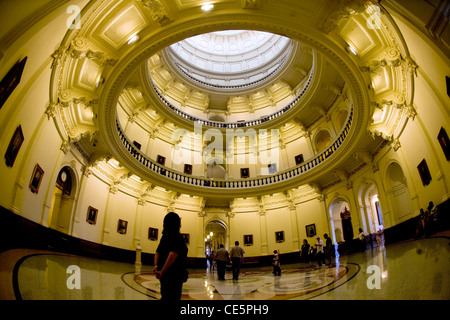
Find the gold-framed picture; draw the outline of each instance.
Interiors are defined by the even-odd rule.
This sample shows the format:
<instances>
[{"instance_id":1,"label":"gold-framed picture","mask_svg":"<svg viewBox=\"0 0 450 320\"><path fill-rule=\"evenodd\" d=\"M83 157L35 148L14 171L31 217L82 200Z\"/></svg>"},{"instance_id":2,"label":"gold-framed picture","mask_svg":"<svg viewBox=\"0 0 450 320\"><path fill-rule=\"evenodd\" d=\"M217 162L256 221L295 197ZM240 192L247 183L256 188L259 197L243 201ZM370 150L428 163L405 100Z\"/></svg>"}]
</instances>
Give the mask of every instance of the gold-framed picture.
<instances>
[{"instance_id":1,"label":"gold-framed picture","mask_svg":"<svg viewBox=\"0 0 450 320\"><path fill-rule=\"evenodd\" d=\"M148 233L148 239L152 241L156 241L158 238L158 231L159 233L158 229L150 227Z\"/></svg>"},{"instance_id":2,"label":"gold-framed picture","mask_svg":"<svg viewBox=\"0 0 450 320\"><path fill-rule=\"evenodd\" d=\"M18 153L23 143L24 139L24 137L21 125L19 125L16 129L11 139L5 154L6 165L9 167L12 167L14 163Z\"/></svg>"},{"instance_id":3,"label":"gold-framed picture","mask_svg":"<svg viewBox=\"0 0 450 320\"><path fill-rule=\"evenodd\" d=\"M249 235L244 235L244 246L252 246L253 244L253 235L251 234Z\"/></svg>"},{"instance_id":4,"label":"gold-framed picture","mask_svg":"<svg viewBox=\"0 0 450 320\"><path fill-rule=\"evenodd\" d=\"M94 225L96 224L97 217L98 213L98 209L97 209L93 207L89 206L88 208L86 220L89 224Z\"/></svg>"},{"instance_id":5,"label":"gold-framed picture","mask_svg":"<svg viewBox=\"0 0 450 320\"><path fill-rule=\"evenodd\" d=\"M276 243L281 243L285 241L284 232L285 231L279 231L275 232L275 237Z\"/></svg>"},{"instance_id":6,"label":"gold-framed picture","mask_svg":"<svg viewBox=\"0 0 450 320\"><path fill-rule=\"evenodd\" d=\"M128 221L120 219L119 218L118 223L117 232L120 234L126 234L127 230Z\"/></svg>"},{"instance_id":7,"label":"gold-framed picture","mask_svg":"<svg viewBox=\"0 0 450 320\"><path fill-rule=\"evenodd\" d=\"M36 164L35 166L30 180L29 187L33 193L38 193L42 180L44 174L44 170L41 168L39 164Z\"/></svg>"}]
</instances>

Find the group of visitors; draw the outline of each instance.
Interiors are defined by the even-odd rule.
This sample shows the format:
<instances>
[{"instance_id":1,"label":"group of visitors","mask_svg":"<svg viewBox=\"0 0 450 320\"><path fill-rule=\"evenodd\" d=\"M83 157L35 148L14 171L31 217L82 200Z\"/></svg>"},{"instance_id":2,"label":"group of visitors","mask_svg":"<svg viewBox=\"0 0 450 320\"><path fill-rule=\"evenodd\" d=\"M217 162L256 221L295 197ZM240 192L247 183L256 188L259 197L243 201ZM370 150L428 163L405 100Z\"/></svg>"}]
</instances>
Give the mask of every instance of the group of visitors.
<instances>
[{"instance_id":1,"label":"group of visitors","mask_svg":"<svg viewBox=\"0 0 450 320\"><path fill-rule=\"evenodd\" d=\"M188 277L187 266L187 255L188 249L183 238L180 233L181 223L181 219L175 212L170 212L164 217L162 237L156 251L154 259L154 268L153 272L161 285L161 292L162 300L180 300L181 298L183 283L187 281ZM315 245L310 245L306 239L303 240L303 244L301 248L301 255L302 261L310 265L317 259L318 266L327 265L331 265L335 248L330 237L325 232L324 236L325 242L317 235ZM218 252L211 256L210 265L217 264L218 280L225 280L225 273L227 264L231 261L233 278L236 282L239 278L240 269L241 265L244 261L244 251L240 246L237 240L234 247L228 252L221 243ZM426 210L421 208L417 221L416 228L416 238L423 236L428 237L432 232L434 227L439 220L439 214L438 209L431 200ZM275 250L272 260L273 269L273 273L276 277L281 275L281 267L279 251ZM361 251L365 250L364 233L360 227L360 233Z\"/></svg>"},{"instance_id":2,"label":"group of visitors","mask_svg":"<svg viewBox=\"0 0 450 320\"><path fill-rule=\"evenodd\" d=\"M239 241L235 241L235 245L230 251L230 253L225 249L223 244L220 244L217 253L214 257L214 261L217 265L218 279L224 281L225 277L226 268L227 264L231 262L233 278L236 282L239 278L240 269L241 265L244 261L244 251L239 245Z\"/></svg>"},{"instance_id":3,"label":"group of visitors","mask_svg":"<svg viewBox=\"0 0 450 320\"><path fill-rule=\"evenodd\" d=\"M321 241L320 236L316 236L316 243L311 246L305 238L301 248L301 255L302 261L310 265L312 265L313 260L317 260L318 266L327 265L331 265L333 257L334 246L330 237L325 232L324 236L325 242L325 246L322 239Z\"/></svg>"},{"instance_id":4,"label":"group of visitors","mask_svg":"<svg viewBox=\"0 0 450 320\"><path fill-rule=\"evenodd\" d=\"M417 219L416 228L416 232L415 239L419 238L423 236L428 237L434 232L434 228L437 224L439 220L439 213L437 208L431 200L426 210L422 208L420 209L420 213Z\"/></svg>"}]
</instances>

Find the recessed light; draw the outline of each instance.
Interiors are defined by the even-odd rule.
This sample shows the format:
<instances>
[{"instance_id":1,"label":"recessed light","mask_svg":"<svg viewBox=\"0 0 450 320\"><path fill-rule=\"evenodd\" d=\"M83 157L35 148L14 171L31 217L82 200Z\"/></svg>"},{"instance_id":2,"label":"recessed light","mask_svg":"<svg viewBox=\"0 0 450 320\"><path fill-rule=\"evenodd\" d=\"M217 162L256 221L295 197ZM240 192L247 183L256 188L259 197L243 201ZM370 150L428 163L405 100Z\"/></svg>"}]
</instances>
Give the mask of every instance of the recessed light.
<instances>
[{"instance_id":1,"label":"recessed light","mask_svg":"<svg viewBox=\"0 0 450 320\"><path fill-rule=\"evenodd\" d=\"M133 35L129 40L128 43L129 45L134 43L138 41L139 40L139 36L137 34Z\"/></svg>"},{"instance_id":2,"label":"recessed light","mask_svg":"<svg viewBox=\"0 0 450 320\"><path fill-rule=\"evenodd\" d=\"M210 3L206 4L205 4L200 8L204 11L209 11L213 9L214 7L214 5Z\"/></svg>"},{"instance_id":3,"label":"recessed light","mask_svg":"<svg viewBox=\"0 0 450 320\"><path fill-rule=\"evenodd\" d=\"M351 45L349 45L348 48L349 51L355 55L357 55L357 52L355 48Z\"/></svg>"}]
</instances>

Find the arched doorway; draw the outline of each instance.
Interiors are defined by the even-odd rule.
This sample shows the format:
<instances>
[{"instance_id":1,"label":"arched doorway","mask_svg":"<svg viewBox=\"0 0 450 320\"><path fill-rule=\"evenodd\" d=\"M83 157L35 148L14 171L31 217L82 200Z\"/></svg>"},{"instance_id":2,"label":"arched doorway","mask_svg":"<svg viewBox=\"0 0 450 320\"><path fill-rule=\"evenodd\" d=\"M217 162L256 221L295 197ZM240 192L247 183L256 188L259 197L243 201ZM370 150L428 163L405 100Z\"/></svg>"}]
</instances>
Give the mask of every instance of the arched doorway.
<instances>
[{"instance_id":1,"label":"arched doorway","mask_svg":"<svg viewBox=\"0 0 450 320\"><path fill-rule=\"evenodd\" d=\"M387 168L386 173L386 195L389 202L395 223L401 222L408 219L412 215L413 211L412 206L410 201L410 197L407 185L407 180L400 165L396 162L392 162Z\"/></svg>"},{"instance_id":2,"label":"arched doorway","mask_svg":"<svg viewBox=\"0 0 450 320\"><path fill-rule=\"evenodd\" d=\"M74 175L71 168L66 166L62 168L58 174L52 197L51 207L49 212L48 221L49 227L64 233L69 234L69 230L71 222L72 213L75 201L75 182Z\"/></svg>"},{"instance_id":3,"label":"arched doorway","mask_svg":"<svg viewBox=\"0 0 450 320\"><path fill-rule=\"evenodd\" d=\"M225 224L221 221L217 220L212 221L208 222L205 228L205 251L208 256L212 251L217 252L220 244L224 244L225 248L229 249L228 248L228 242L227 229Z\"/></svg>"},{"instance_id":4,"label":"arched doorway","mask_svg":"<svg viewBox=\"0 0 450 320\"><path fill-rule=\"evenodd\" d=\"M359 194L359 205L360 205L363 224L363 230L368 233L374 233L378 231L383 229L383 219L381 207L378 195L378 191L376 185L373 183L369 182L361 187Z\"/></svg>"},{"instance_id":5,"label":"arched doorway","mask_svg":"<svg viewBox=\"0 0 450 320\"><path fill-rule=\"evenodd\" d=\"M333 233L333 237L334 243L341 243L345 241L343 224L342 223L342 219L341 214L349 209L349 204L346 200L342 198L338 198L333 201L330 205L329 210L330 215L331 227Z\"/></svg>"}]
</instances>

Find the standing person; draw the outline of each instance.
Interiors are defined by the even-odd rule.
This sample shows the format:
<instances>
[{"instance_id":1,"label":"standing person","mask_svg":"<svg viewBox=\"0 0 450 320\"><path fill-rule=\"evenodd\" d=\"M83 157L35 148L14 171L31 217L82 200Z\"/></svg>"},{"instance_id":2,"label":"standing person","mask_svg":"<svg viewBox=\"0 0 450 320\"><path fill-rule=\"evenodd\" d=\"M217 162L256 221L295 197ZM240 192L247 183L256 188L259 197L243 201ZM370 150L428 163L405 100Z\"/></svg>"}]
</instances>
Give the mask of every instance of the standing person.
<instances>
[{"instance_id":1,"label":"standing person","mask_svg":"<svg viewBox=\"0 0 450 320\"><path fill-rule=\"evenodd\" d=\"M324 253L324 248L323 242L318 235L316 238L317 242L314 244L317 249L316 256L318 263L319 266L322 266L322 263L325 264Z\"/></svg>"},{"instance_id":2,"label":"standing person","mask_svg":"<svg viewBox=\"0 0 450 320\"><path fill-rule=\"evenodd\" d=\"M225 249L223 244L220 244L219 248L215 257L215 260L217 265L218 279L221 280L225 280L225 274L227 261L229 260L229 254L227 250Z\"/></svg>"},{"instance_id":3,"label":"standing person","mask_svg":"<svg viewBox=\"0 0 450 320\"><path fill-rule=\"evenodd\" d=\"M301 255L302 261L311 265L310 252L310 246L307 240L305 239L304 238L303 243L301 249Z\"/></svg>"},{"instance_id":4,"label":"standing person","mask_svg":"<svg viewBox=\"0 0 450 320\"><path fill-rule=\"evenodd\" d=\"M362 229L363 228L359 228L359 234L360 248L361 252L365 252L366 248L365 235Z\"/></svg>"},{"instance_id":5,"label":"standing person","mask_svg":"<svg viewBox=\"0 0 450 320\"><path fill-rule=\"evenodd\" d=\"M327 265L331 265L332 258L332 254L334 246L333 246L331 238L329 237L327 233L326 234L325 232L324 237L326 240L325 247L324 251L326 260L328 261Z\"/></svg>"},{"instance_id":6,"label":"standing person","mask_svg":"<svg viewBox=\"0 0 450 320\"><path fill-rule=\"evenodd\" d=\"M278 250L274 250L273 261L272 259L273 269L273 274L276 276L281 276L281 269L279 257L279 252Z\"/></svg>"},{"instance_id":7,"label":"standing person","mask_svg":"<svg viewBox=\"0 0 450 320\"><path fill-rule=\"evenodd\" d=\"M235 246L231 249L230 254L232 263L233 279L237 281L239 277L240 270L240 266L243 261L245 251L240 247L239 246L239 241L235 241Z\"/></svg>"},{"instance_id":8,"label":"standing person","mask_svg":"<svg viewBox=\"0 0 450 320\"><path fill-rule=\"evenodd\" d=\"M188 249L180 233L181 223L181 218L175 212L169 212L165 217L163 223L163 228L162 237L156 251L154 261L155 266L153 271L157 279L159 279L161 286L161 300L166 301L174 301L181 300L183 282L187 282L187 272L186 268L187 260L187 255Z\"/></svg>"}]
</instances>

